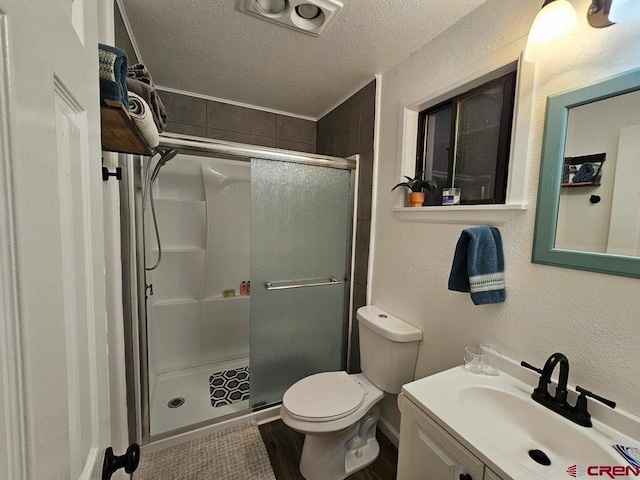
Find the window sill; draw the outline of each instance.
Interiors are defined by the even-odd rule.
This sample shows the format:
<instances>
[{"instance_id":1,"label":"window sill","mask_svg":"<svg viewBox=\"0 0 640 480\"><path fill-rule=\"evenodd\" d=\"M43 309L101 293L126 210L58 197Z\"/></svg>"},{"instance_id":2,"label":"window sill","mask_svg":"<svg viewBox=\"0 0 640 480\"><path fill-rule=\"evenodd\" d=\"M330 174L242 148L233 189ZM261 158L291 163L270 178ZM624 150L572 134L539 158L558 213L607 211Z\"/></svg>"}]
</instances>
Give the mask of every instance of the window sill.
<instances>
[{"instance_id":1,"label":"window sill","mask_svg":"<svg viewBox=\"0 0 640 480\"><path fill-rule=\"evenodd\" d=\"M492 225L503 225L509 221L522 211L526 210L527 206L523 204L510 204L506 205L468 205L446 206L414 207L410 207L394 208L394 212L400 220L410 222L445 224L454 224L477 225L487 224Z\"/></svg>"}]
</instances>

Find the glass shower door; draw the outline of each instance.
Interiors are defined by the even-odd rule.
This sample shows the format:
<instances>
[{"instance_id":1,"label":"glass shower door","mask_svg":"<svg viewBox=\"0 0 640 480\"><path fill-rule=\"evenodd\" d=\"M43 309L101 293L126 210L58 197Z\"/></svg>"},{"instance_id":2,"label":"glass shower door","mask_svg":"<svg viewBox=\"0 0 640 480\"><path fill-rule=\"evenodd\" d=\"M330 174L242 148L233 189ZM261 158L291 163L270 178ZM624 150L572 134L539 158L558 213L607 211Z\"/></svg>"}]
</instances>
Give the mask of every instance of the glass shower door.
<instances>
[{"instance_id":1,"label":"glass shower door","mask_svg":"<svg viewBox=\"0 0 640 480\"><path fill-rule=\"evenodd\" d=\"M287 388L300 379L313 373L344 369L346 362L346 352L349 266L353 207L351 170L267 160L252 159L251 222L250 372L250 399L252 408L280 401Z\"/></svg>"}]
</instances>

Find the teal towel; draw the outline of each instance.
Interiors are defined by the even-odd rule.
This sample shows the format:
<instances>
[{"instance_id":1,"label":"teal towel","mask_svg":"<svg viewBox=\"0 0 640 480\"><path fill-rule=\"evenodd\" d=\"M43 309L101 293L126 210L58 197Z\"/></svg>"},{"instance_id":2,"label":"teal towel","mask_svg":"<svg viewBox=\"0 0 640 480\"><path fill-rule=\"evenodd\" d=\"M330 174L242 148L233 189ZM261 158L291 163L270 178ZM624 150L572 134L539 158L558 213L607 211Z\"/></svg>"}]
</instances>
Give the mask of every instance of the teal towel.
<instances>
[{"instance_id":1,"label":"teal towel","mask_svg":"<svg viewBox=\"0 0 640 480\"><path fill-rule=\"evenodd\" d=\"M596 166L592 163L588 162L583 164L574 176L571 183L594 182L596 179L596 173L597 175Z\"/></svg>"},{"instance_id":2,"label":"teal towel","mask_svg":"<svg viewBox=\"0 0 640 480\"><path fill-rule=\"evenodd\" d=\"M122 103L128 110L128 93L126 81L127 77L128 62L126 54L124 51L115 47L103 44L99 44L99 73L100 95L101 100L110 100Z\"/></svg>"},{"instance_id":3,"label":"teal towel","mask_svg":"<svg viewBox=\"0 0 640 480\"><path fill-rule=\"evenodd\" d=\"M500 303L505 301L504 264L504 257L500 232L495 227L484 225L463 230L456 246L452 267L448 283L448 290L464 292L469 292L473 303L477 305Z\"/></svg>"}]
</instances>

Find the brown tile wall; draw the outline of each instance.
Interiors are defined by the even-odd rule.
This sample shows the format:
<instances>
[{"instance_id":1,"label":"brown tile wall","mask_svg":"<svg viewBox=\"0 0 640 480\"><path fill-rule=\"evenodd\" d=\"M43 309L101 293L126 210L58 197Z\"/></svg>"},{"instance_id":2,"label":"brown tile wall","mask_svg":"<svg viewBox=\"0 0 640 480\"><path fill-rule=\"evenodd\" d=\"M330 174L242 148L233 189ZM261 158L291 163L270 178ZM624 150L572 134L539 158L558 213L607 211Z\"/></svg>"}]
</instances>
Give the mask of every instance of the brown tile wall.
<instances>
[{"instance_id":1,"label":"brown tile wall","mask_svg":"<svg viewBox=\"0 0 640 480\"><path fill-rule=\"evenodd\" d=\"M360 372L358 326L355 316L355 311L366 303L367 273L368 269L371 220L372 186L375 110L375 94L376 86L374 80L325 116L317 121L317 153L341 157L348 157L355 154L360 154L360 172L358 188L358 215L357 222L354 285L354 304L352 338L352 355L348 366L350 373Z\"/></svg>"},{"instance_id":2,"label":"brown tile wall","mask_svg":"<svg viewBox=\"0 0 640 480\"><path fill-rule=\"evenodd\" d=\"M311 153L316 153L316 126L315 122L294 117L229 104L161 90L159 93L166 108L168 119L167 132L178 133L263 146L280 148Z\"/></svg>"}]
</instances>

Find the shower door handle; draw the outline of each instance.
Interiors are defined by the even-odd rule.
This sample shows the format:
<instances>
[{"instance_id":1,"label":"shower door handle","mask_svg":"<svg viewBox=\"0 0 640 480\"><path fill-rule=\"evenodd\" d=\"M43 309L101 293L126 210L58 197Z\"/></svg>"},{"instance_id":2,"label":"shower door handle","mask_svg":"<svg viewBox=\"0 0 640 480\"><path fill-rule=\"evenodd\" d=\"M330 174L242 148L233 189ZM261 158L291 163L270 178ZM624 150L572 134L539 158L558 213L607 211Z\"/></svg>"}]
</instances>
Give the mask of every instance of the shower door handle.
<instances>
[{"instance_id":1,"label":"shower door handle","mask_svg":"<svg viewBox=\"0 0 640 480\"><path fill-rule=\"evenodd\" d=\"M268 291L283 290L301 288L321 286L338 285L345 283L339 280L334 276L327 279L306 280L302 280L293 282L265 282L264 286Z\"/></svg>"}]
</instances>

